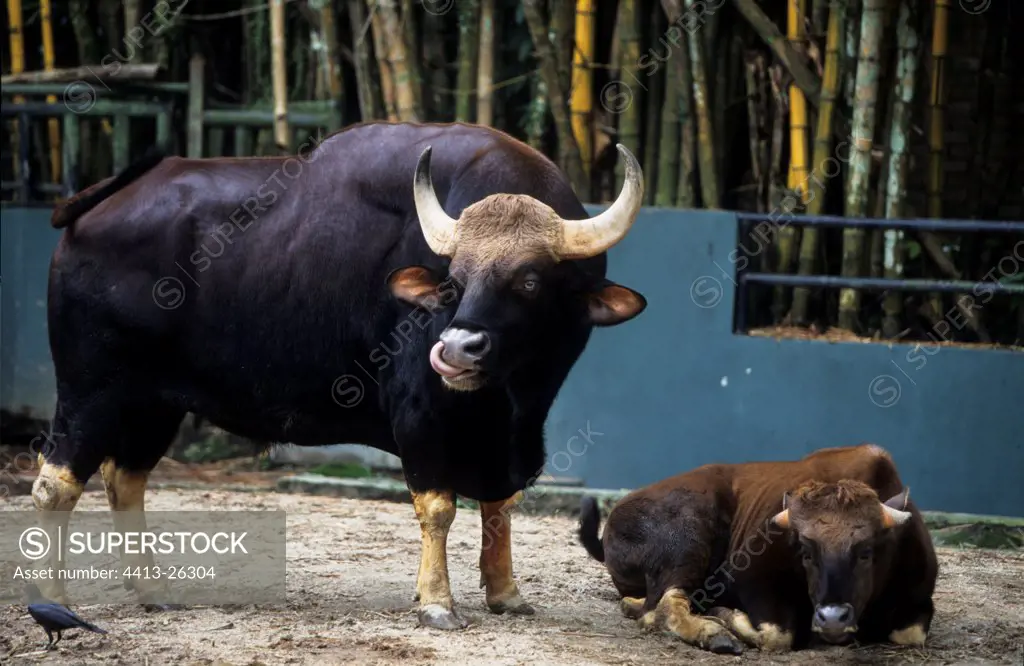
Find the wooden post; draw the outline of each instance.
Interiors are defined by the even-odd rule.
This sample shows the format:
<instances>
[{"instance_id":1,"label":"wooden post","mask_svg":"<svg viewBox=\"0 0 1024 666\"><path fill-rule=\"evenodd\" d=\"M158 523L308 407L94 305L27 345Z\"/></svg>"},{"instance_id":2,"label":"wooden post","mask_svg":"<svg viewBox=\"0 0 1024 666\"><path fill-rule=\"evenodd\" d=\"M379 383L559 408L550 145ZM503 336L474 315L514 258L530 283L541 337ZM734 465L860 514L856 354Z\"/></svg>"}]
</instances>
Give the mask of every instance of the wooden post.
<instances>
[{"instance_id":1,"label":"wooden post","mask_svg":"<svg viewBox=\"0 0 1024 666\"><path fill-rule=\"evenodd\" d=\"M285 25L285 13L284 0L271 0L271 37L272 59L272 78L274 105L274 131L275 143L289 152L291 148L290 133L288 128L287 103L287 79L284 29Z\"/></svg>"},{"instance_id":2,"label":"wooden post","mask_svg":"<svg viewBox=\"0 0 1024 666\"><path fill-rule=\"evenodd\" d=\"M203 119L204 107L204 84L205 62L203 56L199 53L194 53L190 59L189 74L188 140L187 157L192 158L201 158L203 154L203 137L204 123Z\"/></svg>"},{"instance_id":3,"label":"wooden post","mask_svg":"<svg viewBox=\"0 0 1024 666\"><path fill-rule=\"evenodd\" d=\"M51 0L40 0L40 12L44 66L44 70L51 72L54 68L55 62L51 13ZM61 165L60 130L58 118L49 118L48 123L48 136L50 147L50 162L51 178L54 183L60 183ZM56 103L57 99L55 95L50 95L46 97L48 103Z\"/></svg>"}]
</instances>

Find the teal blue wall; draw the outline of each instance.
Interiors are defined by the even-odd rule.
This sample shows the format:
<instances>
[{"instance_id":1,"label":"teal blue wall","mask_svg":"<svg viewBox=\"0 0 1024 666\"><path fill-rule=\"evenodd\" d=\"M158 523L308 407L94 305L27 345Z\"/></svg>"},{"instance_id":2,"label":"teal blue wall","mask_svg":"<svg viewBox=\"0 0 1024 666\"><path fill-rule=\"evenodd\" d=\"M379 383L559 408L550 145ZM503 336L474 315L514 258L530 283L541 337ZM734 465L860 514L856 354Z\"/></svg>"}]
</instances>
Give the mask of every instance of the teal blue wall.
<instances>
[{"instance_id":1,"label":"teal blue wall","mask_svg":"<svg viewBox=\"0 0 1024 666\"><path fill-rule=\"evenodd\" d=\"M55 399L55 383L46 330L46 292L49 261L60 234L49 223L51 212L48 208L24 209L2 208L0 212L0 332L0 408L17 412L26 406L32 408L35 416L46 419L52 418Z\"/></svg>"},{"instance_id":2,"label":"teal blue wall","mask_svg":"<svg viewBox=\"0 0 1024 666\"><path fill-rule=\"evenodd\" d=\"M912 345L841 343L757 338L732 334L733 275L729 255L737 242L735 218L727 213L687 212L644 209L628 237L610 251L609 278L643 292L649 307L635 321L597 331L558 397L548 424L549 473L580 478L594 487L636 487L706 463L796 458L817 448L871 441L890 449L913 496L926 509L1024 516L1024 354L1002 351L949 348L923 350ZM45 329L45 291L48 260L59 234L49 226L49 210L2 210L0 313L0 406L10 410L27 403L44 417L52 416L53 380Z\"/></svg>"},{"instance_id":3,"label":"teal blue wall","mask_svg":"<svg viewBox=\"0 0 1024 666\"><path fill-rule=\"evenodd\" d=\"M872 441L890 450L915 500L925 509L1024 516L1024 353L960 348L923 349L911 344L834 343L750 337L732 333L733 275L729 255L737 246L737 225L732 214L645 209L626 238L609 252L609 278L640 291L648 300L648 309L632 322L597 331L560 393L548 423L548 472L583 479L591 487L637 487L706 463L798 458L817 448ZM579 433L589 422L592 433L589 444Z\"/></svg>"}]
</instances>

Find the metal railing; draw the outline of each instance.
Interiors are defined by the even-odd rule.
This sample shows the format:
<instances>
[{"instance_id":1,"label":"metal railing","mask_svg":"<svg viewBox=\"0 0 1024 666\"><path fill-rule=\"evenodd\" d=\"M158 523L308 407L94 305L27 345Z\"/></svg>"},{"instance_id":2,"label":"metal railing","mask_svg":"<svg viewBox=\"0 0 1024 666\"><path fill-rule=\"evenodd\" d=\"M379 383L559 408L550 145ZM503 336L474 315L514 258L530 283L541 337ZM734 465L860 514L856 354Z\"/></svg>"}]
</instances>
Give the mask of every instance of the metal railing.
<instances>
[{"instance_id":1,"label":"metal railing","mask_svg":"<svg viewBox=\"0 0 1024 666\"><path fill-rule=\"evenodd\" d=\"M750 261L736 265L736 294L734 316L734 332L745 332L747 328L749 286L753 284L793 287L842 288L873 291L1015 294L1024 295L1024 284L1009 284L989 281L979 282L966 280L871 278L822 275L800 275L757 272L748 269ZM740 239L747 237L750 228L757 224L767 224L776 229L787 226L830 228L850 228L947 232L977 232L1019 234L1024 240L1024 222L939 219L850 218L824 215L812 216L775 216L763 213L737 213Z\"/></svg>"}]
</instances>

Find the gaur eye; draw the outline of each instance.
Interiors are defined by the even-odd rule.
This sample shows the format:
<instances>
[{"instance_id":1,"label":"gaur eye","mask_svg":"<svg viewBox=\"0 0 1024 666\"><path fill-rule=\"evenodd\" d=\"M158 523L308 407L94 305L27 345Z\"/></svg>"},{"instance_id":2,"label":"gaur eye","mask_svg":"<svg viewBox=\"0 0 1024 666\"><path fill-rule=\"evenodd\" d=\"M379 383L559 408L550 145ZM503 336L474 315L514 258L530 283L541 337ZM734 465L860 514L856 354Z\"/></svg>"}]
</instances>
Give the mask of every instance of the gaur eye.
<instances>
[{"instance_id":1,"label":"gaur eye","mask_svg":"<svg viewBox=\"0 0 1024 666\"><path fill-rule=\"evenodd\" d=\"M873 555L873 549L869 547L861 550L859 554L859 557L862 561L871 559Z\"/></svg>"},{"instance_id":2,"label":"gaur eye","mask_svg":"<svg viewBox=\"0 0 1024 666\"><path fill-rule=\"evenodd\" d=\"M518 283L517 288L520 292L533 293L539 289L539 280L532 276L525 278Z\"/></svg>"}]
</instances>

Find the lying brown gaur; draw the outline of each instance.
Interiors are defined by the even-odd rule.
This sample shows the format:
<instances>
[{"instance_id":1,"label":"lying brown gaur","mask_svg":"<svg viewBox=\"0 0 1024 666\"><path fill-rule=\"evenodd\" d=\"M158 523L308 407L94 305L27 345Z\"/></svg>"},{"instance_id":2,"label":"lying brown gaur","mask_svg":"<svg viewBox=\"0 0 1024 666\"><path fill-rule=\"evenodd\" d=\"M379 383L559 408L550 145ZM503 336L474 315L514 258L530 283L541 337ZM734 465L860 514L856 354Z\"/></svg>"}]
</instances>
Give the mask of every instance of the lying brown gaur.
<instances>
[{"instance_id":1,"label":"lying brown gaur","mask_svg":"<svg viewBox=\"0 0 1024 666\"><path fill-rule=\"evenodd\" d=\"M743 643L769 651L804 648L815 636L835 645L850 641L923 645L930 627L938 566L931 538L916 507L910 501L889 453L876 445L821 449L797 461L707 465L634 491L621 500L609 514L602 539L597 536L601 516L594 498L583 499L579 537L590 556L605 564L620 595L623 614L638 619L643 628L669 631L691 644L715 652L741 654Z\"/></svg>"}]
</instances>

